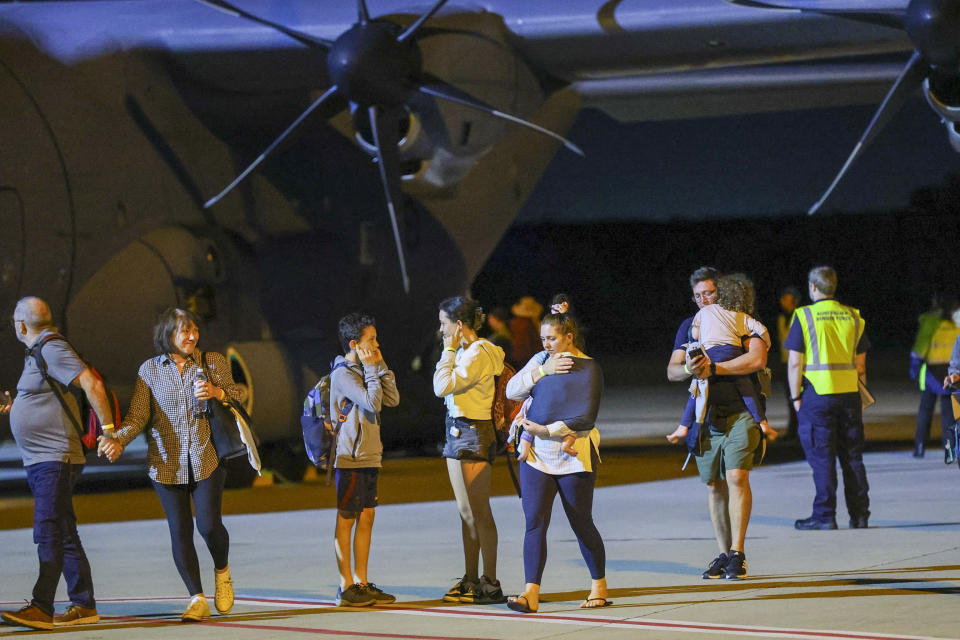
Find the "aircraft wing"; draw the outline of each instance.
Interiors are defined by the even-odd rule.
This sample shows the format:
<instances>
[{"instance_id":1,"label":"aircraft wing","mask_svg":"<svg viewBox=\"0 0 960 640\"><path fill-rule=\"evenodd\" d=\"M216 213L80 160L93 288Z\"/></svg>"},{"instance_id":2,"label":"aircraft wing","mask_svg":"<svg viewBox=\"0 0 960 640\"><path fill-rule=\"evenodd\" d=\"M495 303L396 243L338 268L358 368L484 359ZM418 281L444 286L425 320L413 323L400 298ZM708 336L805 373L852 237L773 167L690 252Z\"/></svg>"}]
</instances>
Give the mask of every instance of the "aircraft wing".
<instances>
[{"instance_id":1,"label":"aircraft wing","mask_svg":"<svg viewBox=\"0 0 960 640\"><path fill-rule=\"evenodd\" d=\"M584 98L584 105L600 108L619 119L632 120L696 117L878 101L897 74L911 47L902 31L825 16L735 6L721 0L492 0L482 2L452 0L438 16L490 13L501 17L519 54L546 80L573 85ZM0 2L0 29L23 31L48 55L68 64L118 50L160 49L193 62L200 53L225 52L222 65L208 55L204 64L192 70L207 81L244 90L282 89L325 83L322 60L299 43L270 28L220 13L193 0L117 0L110 2ZM333 39L347 29L356 16L352 0L295 1L237 0L237 7L318 38ZM415 16L429 4L407 0L375 0L370 10L385 16ZM271 52L283 52L283 65L259 64L241 54L245 51L269 61ZM864 7L903 8L905 1L873 0Z\"/></svg>"}]
</instances>

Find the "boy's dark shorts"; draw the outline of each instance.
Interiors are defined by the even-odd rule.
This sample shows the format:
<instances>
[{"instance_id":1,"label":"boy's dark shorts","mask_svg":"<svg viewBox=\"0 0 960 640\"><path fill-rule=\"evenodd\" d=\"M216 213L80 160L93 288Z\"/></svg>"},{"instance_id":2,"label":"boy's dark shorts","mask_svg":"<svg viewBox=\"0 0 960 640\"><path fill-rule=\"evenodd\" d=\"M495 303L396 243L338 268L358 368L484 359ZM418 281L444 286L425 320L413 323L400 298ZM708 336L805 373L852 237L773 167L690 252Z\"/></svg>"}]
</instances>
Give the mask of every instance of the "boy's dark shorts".
<instances>
[{"instance_id":1,"label":"boy's dark shorts","mask_svg":"<svg viewBox=\"0 0 960 640\"><path fill-rule=\"evenodd\" d=\"M335 476L337 495L337 507L339 511L357 514L368 508L375 508L378 503L378 484L379 468L337 468Z\"/></svg>"},{"instance_id":2,"label":"boy's dark shorts","mask_svg":"<svg viewBox=\"0 0 960 640\"><path fill-rule=\"evenodd\" d=\"M493 463L496 453L496 437L492 420L475 420L447 415L445 419L445 442L443 450L443 457L452 459L485 461ZM454 435L452 429L457 431L460 435Z\"/></svg>"}]
</instances>

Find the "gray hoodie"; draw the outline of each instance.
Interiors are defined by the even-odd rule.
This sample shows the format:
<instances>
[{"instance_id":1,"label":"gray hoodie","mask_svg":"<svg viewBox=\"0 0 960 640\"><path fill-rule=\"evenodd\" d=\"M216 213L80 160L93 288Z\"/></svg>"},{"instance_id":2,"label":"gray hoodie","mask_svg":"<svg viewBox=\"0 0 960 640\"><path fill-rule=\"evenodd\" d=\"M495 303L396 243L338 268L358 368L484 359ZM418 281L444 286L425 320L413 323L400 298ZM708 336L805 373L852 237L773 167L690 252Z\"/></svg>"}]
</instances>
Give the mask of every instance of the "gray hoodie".
<instances>
[{"instance_id":1,"label":"gray hoodie","mask_svg":"<svg viewBox=\"0 0 960 640\"><path fill-rule=\"evenodd\" d=\"M337 356L334 365L344 362L346 366L335 369L331 375L330 407L335 419L337 410L348 400L354 403L339 431L335 468L358 468L381 467L383 445L380 436L380 413L382 406L396 407L400 402L394 374L383 361L373 365L363 365L349 362L344 356Z\"/></svg>"}]
</instances>

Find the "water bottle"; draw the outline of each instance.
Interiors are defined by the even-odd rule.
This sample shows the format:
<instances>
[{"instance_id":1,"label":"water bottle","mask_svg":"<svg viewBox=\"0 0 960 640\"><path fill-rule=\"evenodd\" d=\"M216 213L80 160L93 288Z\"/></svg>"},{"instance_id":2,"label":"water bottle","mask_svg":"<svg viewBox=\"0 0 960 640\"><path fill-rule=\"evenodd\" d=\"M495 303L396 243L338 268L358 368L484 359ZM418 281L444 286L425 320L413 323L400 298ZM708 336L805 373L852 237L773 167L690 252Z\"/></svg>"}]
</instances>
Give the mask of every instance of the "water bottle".
<instances>
[{"instance_id":1,"label":"water bottle","mask_svg":"<svg viewBox=\"0 0 960 640\"><path fill-rule=\"evenodd\" d=\"M194 397L196 401L195 415L199 417L205 414L207 410L207 400L200 399L195 396ZM202 370L198 370L195 375L194 387L196 390L196 382L207 382L207 377Z\"/></svg>"}]
</instances>

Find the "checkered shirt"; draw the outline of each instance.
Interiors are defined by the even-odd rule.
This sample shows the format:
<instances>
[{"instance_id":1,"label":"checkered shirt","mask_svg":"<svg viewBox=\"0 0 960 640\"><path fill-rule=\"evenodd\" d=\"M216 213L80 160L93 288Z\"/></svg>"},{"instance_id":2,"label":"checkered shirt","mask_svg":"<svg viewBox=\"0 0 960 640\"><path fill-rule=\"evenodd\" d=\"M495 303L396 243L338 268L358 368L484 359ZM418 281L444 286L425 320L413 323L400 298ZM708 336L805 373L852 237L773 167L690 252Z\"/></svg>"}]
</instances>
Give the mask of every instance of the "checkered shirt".
<instances>
[{"instance_id":1,"label":"checkered shirt","mask_svg":"<svg viewBox=\"0 0 960 640\"><path fill-rule=\"evenodd\" d=\"M193 393L193 383L200 368L199 354L195 352L186 361L182 374L173 360L166 354L149 359L140 366L131 405L115 436L124 447L149 425L148 468L150 478L161 484L188 484L191 466L195 482L206 478L218 467L218 457L211 440L207 417L195 415L196 402ZM233 381L228 361L222 354L205 351L210 382L224 390L228 398L241 401L242 391Z\"/></svg>"}]
</instances>

